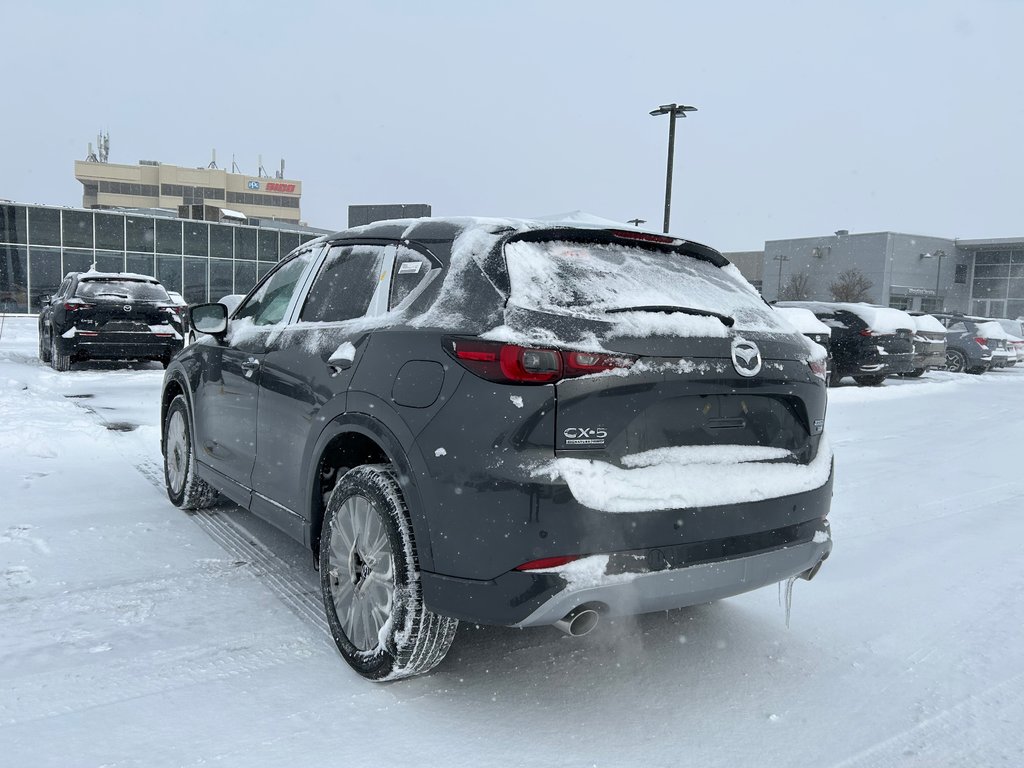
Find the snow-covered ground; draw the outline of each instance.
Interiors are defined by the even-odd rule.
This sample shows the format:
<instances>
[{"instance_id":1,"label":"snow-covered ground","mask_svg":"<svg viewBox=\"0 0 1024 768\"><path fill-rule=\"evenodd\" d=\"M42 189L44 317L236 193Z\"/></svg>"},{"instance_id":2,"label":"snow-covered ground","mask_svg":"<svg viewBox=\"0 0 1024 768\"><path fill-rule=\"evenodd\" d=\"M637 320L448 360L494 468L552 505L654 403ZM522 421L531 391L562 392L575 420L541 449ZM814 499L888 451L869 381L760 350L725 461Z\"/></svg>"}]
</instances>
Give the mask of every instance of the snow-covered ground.
<instances>
[{"instance_id":1,"label":"snow-covered ground","mask_svg":"<svg viewBox=\"0 0 1024 768\"><path fill-rule=\"evenodd\" d=\"M848 385L831 391L828 428L838 461L832 518L835 552L812 583L797 582L790 627L774 587L705 606L603 624L590 636L571 640L552 628L520 630L462 625L448 658L429 676L383 686L365 682L341 661L326 631L311 559L303 548L233 507L191 516L171 506L163 492L158 444L159 365L83 365L59 375L37 361L34 319L7 317L0 341L0 766L317 766L367 764L377 766L944 766L1024 766L1024 504L1024 368L976 377L939 373L865 390Z\"/></svg>"}]
</instances>

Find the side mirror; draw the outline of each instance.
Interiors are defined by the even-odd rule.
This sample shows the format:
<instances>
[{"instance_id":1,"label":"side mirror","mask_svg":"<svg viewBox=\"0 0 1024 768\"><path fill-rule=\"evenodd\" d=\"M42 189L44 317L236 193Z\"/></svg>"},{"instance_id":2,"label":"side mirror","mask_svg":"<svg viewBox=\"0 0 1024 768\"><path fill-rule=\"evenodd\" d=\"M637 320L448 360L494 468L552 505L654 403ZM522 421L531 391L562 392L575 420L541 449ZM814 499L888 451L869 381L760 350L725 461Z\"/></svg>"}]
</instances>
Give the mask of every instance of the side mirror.
<instances>
[{"instance_id":1,"label":"side mirror","mask_svg":"<svg viewBox=\"0 0 1024 768\"><path fill-rule=\"evenodd\" d=\"M51 295L47 294L40 297L40 304L43 305L49 304L51 301Z\"/></svg>"},{"instance_id":2,"label":"side mirror","mask_svg":"<svg viewBox=\"0 0 1024 768\"><path fill-rule=\"evenodd\" d=\"M226 333L228 313L227 307L220 303L208 303L190 307L188 313L192 328L199 332L216 336L222 336Z\"/></svg>"}]
</instances>

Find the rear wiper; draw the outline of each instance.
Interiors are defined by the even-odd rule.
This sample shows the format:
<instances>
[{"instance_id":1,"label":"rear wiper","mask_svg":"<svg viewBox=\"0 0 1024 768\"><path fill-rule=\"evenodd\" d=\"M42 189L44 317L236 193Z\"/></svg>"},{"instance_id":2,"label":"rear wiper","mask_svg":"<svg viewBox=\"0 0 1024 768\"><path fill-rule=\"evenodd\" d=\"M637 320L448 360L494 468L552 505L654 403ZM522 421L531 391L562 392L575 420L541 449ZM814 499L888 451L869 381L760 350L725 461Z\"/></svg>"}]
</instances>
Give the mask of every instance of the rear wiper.
<instances>
[{"instance_id":1,"label":"rear wiper","mask_svg":"<svg viewBox=\"0 0 1024 768\"><path fill-rule=\"evenodd\" d=\"M669 314L678 313L696 316L700 316L713 317L721 321L725 326L730 327L734 326L735 321L733 317L708 310L688 307L665 305L645 305L641 306L608 309L604 311L609 314L614 313L637 312L659 312Z\"/></svg>"}]
</instances>

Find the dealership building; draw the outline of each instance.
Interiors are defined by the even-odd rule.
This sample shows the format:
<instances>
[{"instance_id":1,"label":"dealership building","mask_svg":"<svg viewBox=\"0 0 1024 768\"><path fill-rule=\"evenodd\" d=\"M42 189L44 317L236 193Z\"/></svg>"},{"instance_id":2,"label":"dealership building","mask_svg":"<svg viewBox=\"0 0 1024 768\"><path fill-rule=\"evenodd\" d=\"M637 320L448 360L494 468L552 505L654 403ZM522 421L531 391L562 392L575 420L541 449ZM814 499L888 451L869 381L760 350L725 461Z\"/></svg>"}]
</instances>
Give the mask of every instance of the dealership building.
<instances>
[{"instance_id":1,"label":"dealership building","mask_svg":"<svg viewBox=\"0 0 1024 768\"><path fill-rule=\"evenodd\" d=\"M95 210L0 202L0 313L36 313L42 296L53 293L67 272L88 270L94 264L99 271L140 273L155 276L170 290L180 292L190 304L217 300L227 294L247 292L280 258L306 241L330 232L281 221L245 218L235 219L209 215L211 211L223 212L208 202L204 205L185 205L175 210ZM177 217L186 207L189 213L203 211L211 221Z\"/></svg>"},{"instance_id":2,"label":"dealership building","mask_svg":"<svg viewBox=\"0 0 1024 768\"><path fill-rule=\"evenodd\" d=\"M207 205L225 209L239 217L276 220L298 225L301 220L301 181L283 178L283 167L274 177L233 173L215 167L189 168L152 161L140 161L138 165L109 163L102 152L99 160L90 152L90 159L75 162L74 176L83 186L83 209L139 208L157 208L177 210L181 206Z\"/></svg>"},{"instance_id":3,"label":"dealership building","mask_svg":"<svg viewBox=\"0 0 1024 768\"><path fill-rule=\"evenodd\" d=\"M804 299L832 301L830 286L847 270L856 269L870 282L866 302L923 312L954 311L990 317L1024 317L1024 238L955 239L890 232L856 233L840 230L831 235L767 241L763 251L726 254L770 302L779 299L781 295L799 285Z\"/></svg>"}]
</instances>

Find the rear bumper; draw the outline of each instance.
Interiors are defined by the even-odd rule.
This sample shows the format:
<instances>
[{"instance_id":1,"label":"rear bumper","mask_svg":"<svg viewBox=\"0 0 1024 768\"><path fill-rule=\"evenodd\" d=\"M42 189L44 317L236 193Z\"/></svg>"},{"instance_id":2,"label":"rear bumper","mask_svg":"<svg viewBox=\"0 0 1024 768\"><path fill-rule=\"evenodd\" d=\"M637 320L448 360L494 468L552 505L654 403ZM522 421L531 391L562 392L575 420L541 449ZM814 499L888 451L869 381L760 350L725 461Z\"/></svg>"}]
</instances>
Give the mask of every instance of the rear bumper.
<instances>
[{"instance_id":1,"label":"rear bumper","mask_svg":"<svg viewBox=\"0 0 1024 768\"><path fill-rule=\"evenodd\" d=\"M582 604L593 604L610 615L625 615L678 608L739 594L804 573L828 556L832 546L827 517L831 502L832 474L824 485L810 491L762 501L699 509L699 517L706 520L708 533L725 523L734 530L732 535L641 548L594 554L561 568L532 571L510 571L490 580L460 578L423 571L421 575L424 602L435 613L478 623L524 627L554 623ZM757 521L775 521L757 530Z\"/></svg>"},{"instance_id":2,"label":"rear bumper","mask_svg":"<svg viewBox=\"0 0 1024 768\"><path fill-rule=\"evenodd\" d=\"M179 338L158 336L150 334L124 333L115 333L92 336L79 333L71 338L62 338L57 342L63 351L79 359L150 359L155 360L169 358L183 348L183 340Z\"/></svg>"},{"instance_id":3,"label":"rear bumper","mask_svg":"<svg viewBox=\"0 0 1024 768\"><path fill-rule=\"evenodd\" d=\"M627 580L615 575L605 576L602 583L577 585L571 582L560 592L514 626L522 627L554 624L580 605L594 607L609 616L638 614L679 608L733 596L806 573L830 554L832 545L825 523L818 537L812 541L753 555L670 570L637 574Z\"/></svg>"}]
</instances>

